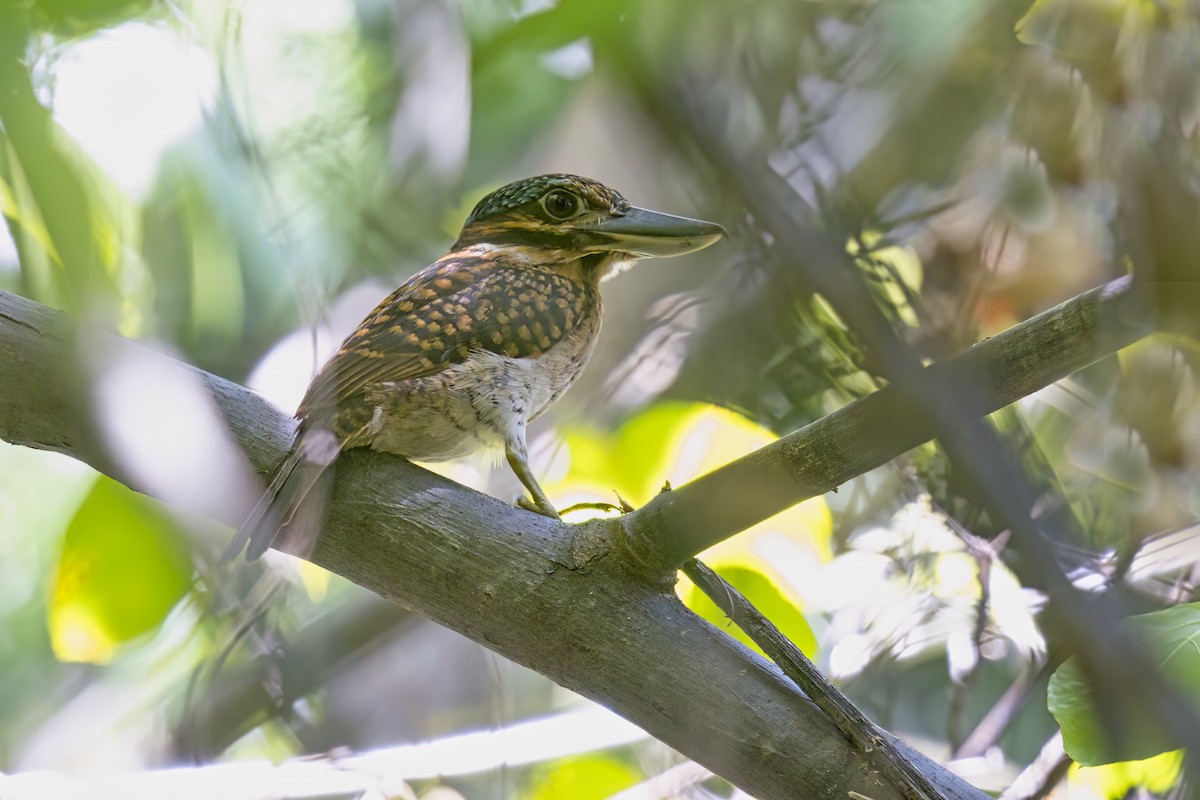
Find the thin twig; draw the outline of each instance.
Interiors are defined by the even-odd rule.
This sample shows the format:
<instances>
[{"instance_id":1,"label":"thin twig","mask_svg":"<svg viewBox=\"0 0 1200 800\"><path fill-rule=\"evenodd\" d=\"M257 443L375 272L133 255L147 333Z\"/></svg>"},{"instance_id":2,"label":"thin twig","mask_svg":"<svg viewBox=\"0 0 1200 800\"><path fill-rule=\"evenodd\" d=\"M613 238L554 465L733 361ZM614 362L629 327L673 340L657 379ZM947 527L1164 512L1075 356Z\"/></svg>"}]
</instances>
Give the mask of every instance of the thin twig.
<instances>
[{"instance_id":1,"label":"thin twig","mask_svg":"<svg viewBox=\"0 0 1200 800\"><path fill-rule=\"evenodd\" d=\"M947 515L948 524L963 542L967 552L976 562L979 597L975 607L975 615L971 639L974 660L969 670L955 681L948 714L949 739L954 750L960 749L967 736L961 732L971 688L983 664L983 643L990 615L991 590L990 581L992 564L1008 538L1008 532L1000 534L994 543L982 537L977 537Z\"/></svg>"},{"instance_id":2,"label":"thin twig","mask_svg":"<svg viewBox=\"0 0 1200 800\"><path fill-rule=\"evenodd\" d=\"M943 797L913 763L898 748L887 733L874 724L811 663L799 648L786 637L741 594L718 574L697 559L691 559L682 566L682 571L753 641L794 681L833 722L846 738L909 800L939 800Z\"/></svg>"}]
</instances>

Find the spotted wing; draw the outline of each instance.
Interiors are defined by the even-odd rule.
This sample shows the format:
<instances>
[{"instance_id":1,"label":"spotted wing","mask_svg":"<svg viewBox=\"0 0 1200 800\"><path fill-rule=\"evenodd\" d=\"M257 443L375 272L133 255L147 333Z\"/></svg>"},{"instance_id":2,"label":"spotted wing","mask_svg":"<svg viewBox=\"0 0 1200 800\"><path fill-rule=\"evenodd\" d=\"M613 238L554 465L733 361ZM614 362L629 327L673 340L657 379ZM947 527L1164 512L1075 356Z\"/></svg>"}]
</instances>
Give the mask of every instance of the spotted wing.
<instances>
[{"instance_id":1,"label":"spotted wing","mask_svg":"<svg viewBox=\"0 0 1200 800\"><path fill-rule=\"evenodd\" d=\"M569 335L597 303L593 291L578 282L553 272L516 266L503 266L486 259L447 257L421 271L381 303L360 325L314 379L297 414L305 428L315 425L331 428L340 441L348 442L369 423L374 410L363 397L365 388L382 383L404 381L432 375L466 359L472 351L486 350L512 357L536 357Z\"/></svg>"}]
</instances>

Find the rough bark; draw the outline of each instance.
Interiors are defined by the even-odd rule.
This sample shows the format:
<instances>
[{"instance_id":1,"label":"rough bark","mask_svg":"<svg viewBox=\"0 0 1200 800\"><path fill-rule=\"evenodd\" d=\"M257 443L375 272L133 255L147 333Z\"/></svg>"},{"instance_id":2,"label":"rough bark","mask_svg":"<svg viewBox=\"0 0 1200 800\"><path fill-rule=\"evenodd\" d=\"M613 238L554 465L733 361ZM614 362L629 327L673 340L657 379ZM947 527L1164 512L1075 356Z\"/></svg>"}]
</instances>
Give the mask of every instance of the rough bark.
<instances>
[{"instance_id":1,"label":"rough bark","mask_svg":"<svg viewBox=\"0 0 1200 800\"><path fill-rule=\"evenodd\" d=\"M604 704L755 796L763 798L845 798L849 790L880 800L900 797L894 788L884 784L827 719L780 671L683 607L671 590L675 560L702 543L683 528L710 515L722 519L723 535L862 472L919 443L924 430L862 414L862 403L858 407L788 437L747 474L744 459L705 479L745 487L747 476L770 487L770 498L686 488L626 518L570 527L499 502L396 458L353 450L339 462L323 533L306 558ZM0 293L0 437L18 444L67 453L119 478L121 473L92 436L74 361L76 330L63 315L16 296ZM1114 284L1065 306L1087 324L1063 325L1063 308L1028 324L1052 332L1056 349L1037 353L1017 344L1025 334L995 338L986 351L1015 358L973 364L968 373L987 368L1001 398L1012 400L1135 339L1141 333L1112 335L1100 328L1129 287ZM245 388L193 369L209 388L234 437L256 469L264 473L280 458L290 439L293 422ZM982 798L986 796L927 759L912 755L945 798ZM749 509L732 517L716 510L730 506L732 496ZM861 444L844 451L843 425ZM639 544L650 529L660 545L647 549ZM679 539L687 544L665 553L662 543ZM204 464L196 464L196 481L205 481ZM118 348L141 348L113 337Z\"/></svg>"}]
</instances>

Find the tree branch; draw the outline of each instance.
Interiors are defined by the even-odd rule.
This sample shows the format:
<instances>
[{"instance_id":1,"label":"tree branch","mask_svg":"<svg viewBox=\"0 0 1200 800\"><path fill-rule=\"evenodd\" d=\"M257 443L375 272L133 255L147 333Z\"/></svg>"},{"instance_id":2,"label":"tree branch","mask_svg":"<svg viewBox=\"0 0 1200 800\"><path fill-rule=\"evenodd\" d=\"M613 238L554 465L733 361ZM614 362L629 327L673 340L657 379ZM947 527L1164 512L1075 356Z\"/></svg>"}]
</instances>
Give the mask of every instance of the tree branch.
<instances>
[{"instance_id":1,"label":"tree branch","mask_svg":"<svg viewBox=\"0 0 1200 800\"><path fill-rule=\"evenodd\" d=\"M136 772L76 776L37 771L0 776L0 798L117 797L134 800L149 798L208 798L235 797L244 800L299 800L303 798L353 797L357 798L412 797L411 792L398 791L404 782L471 775L623 745L647 738L644 733L600 708L591 707L519 722L497 729L456 734L431 741L356 752L338 751L298 756L276 764L263 760L195 766L180 766ZM546 743L539 753L530 753L526 743L532 740Z\"/></svg>"},{"instance_id":2,"label":"tree branch","mask_svg":"<svg viewBox=\"0 0 1200 800\"><path fill-rule=\"evenodd\" d=\"M667 584L645 580L617 542L624 536L619 522L608 520L572 527L508 506L399 459L366 451L350 451L339 460L326 525L309 559L608 706L661 740L761 798L845 798L851 789L878 800L899 800L897 789L884 783L828 720L778 669L684 608ZM77 333L63 315L16 296L0 293L0 437L15 443L63 452L118 473L75 405L63 398L79 397L74 356ZM269 470L287 448L294 422L246 389L193 368L177 366L206 383L236 440L259 471ZM985 795L911 750L908 754L945 797L979 799ZM111 337L118 350L146 355L141 346ZM194 463L196 482L206 481L205 464Z\"/></svg>"},{"instance_id":3,"label":"tree branch","mask_svg":"<svg viewBox=\"0 0 1200 800\"><path fill-rule=\"evenodd\" d=\"M659 495L641 509L623 518L631 548L650 571L671 571L701 551L801 501L825 493L935 437L938 422L919 403L918 395L889 386L696 480ZM1149 333L1142 314L1134 312L1137 299L1131 279L1124 277L1080 295L979 344L963 354L925 368L921 377L931 392L963 402L963 417L983 417L1136 341Z\"/></svg>"},{"instance_id":4,"label":"tree branch","mask_svg":"<svg viewBox=\"0 0 1200 800\"><path fill-rule=\"evenodd\" d=\"M1121 719L1148 708L1177 743L1189 753L1188 772L1200 771L1200 719L1135 644L1113 626L1133 611L1112 594L1086 595L1069 582L1050 543L1078 540L1081 535L1071 520L1037 514L1039 493L993 427L978 419L980 407L990 403L990 376L983 372L949 387L930 380L917 355L899 337L872 300L845 249L845 231L825 231L807 223L807 207L791 185L760 159L743 157L712 136L713 109L681 104L679 110L690 122L690 133L711 145L707 151L750 212L774 238L773 247L782 258L800 259L800 269L856 334L894 390L907 397L914 416L894 418L893 423L929 425L956 473L964 476L993 521L1011 530L1011 546L1020 559L1023 584L1045 591L1052 598L1042 617L1049 638L1064 643L1098 693L1109 700L1097 708L1109 736L1117 741L1125 734ZM1160 266L1156 260L1137 261L1141 283L1133 283L1105 325L1086 328L1084 342L1096 336L1116 335L1132 323L1134 334L1151 320L1156 286L1144 279ZM1028 352L1028 364L1016 365L1018 374L1035 374L1039 362L1058 362L1066 355L1056 335L1043 340L1043 349ZM1156 229L1157 241L1172 241L1171 233L1186 235L1189 229L1179 219L1180 225ZM1101 322L1100 315L1093 315L1087 322Z\"/></svg>"},{"instance_id":5,"label":"tree branch","mask_svg":"<svg viewBox=\"0 0 1200 800\"><path fill-rule=\"evenodd\" d=\"M223 669L205 686L202 702L192 703L172 734L171 750L167 759L197 763L212 759L274 712L308 695L328 682L331 675L388 637L411 627L421 619L397 606L363 593L315 621L283 643L280 654Z\"/></svg>"}]
</instances>

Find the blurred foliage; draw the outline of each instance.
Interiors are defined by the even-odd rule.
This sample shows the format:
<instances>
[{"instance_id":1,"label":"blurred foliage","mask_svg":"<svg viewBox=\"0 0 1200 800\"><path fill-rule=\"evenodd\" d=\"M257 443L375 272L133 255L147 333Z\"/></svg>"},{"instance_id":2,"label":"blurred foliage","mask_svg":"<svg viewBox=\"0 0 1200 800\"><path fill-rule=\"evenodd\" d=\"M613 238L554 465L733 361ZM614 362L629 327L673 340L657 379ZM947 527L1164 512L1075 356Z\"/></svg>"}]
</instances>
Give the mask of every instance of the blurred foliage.
<instances>
[{"instance_id":1,"label":"blurred foliage","mask_svg":"<svg viewBox=\"0 0 1200 800\"><path fill-rule=\"evenodd\" d=\"M37 0L31 4L31 16L37 23L62 36L75 36L87 34L111 25L116 25L149 11L152 5L151 0Z\"/></svg>"},{"instance_id":2,"label":"blurred foliage","mask_svg":"<svg viewBox=\"0 0 1200 800\"><path fill-rule=\"evenodd\" d=\"M640 777L640 771L623 762L607 756L590 756L562 760L534 772L527 796L530 800L557 800L561 798L578 798L582 800L603 800L637 783Z\"/></svg>"},{"instance_id":3,"label":"blurred foliage","mask_svg":"<svg viewBox=\"0 0 1200 800\"><path fill-rule=\"evenodd\" d=\"M100 663L110 660L116 646L157 627L191 586L191 567L186 547L169 516L155 506L154 501L133 492L105 476L98 479L64 533L62 553L52 580L48 624L53 651L60 660Z\"/></svg>"},{"instance_id":4,"label":"blurred foliage","mask_svg":"<svg viewBox=\"0 0 1200 800\"><path fill-rule=\"evenodd\" d=\"M1178 784L1183 763L1183 754L1180 750L1161 754L1145 760L1122 762L1091 768L1072 767L1069 781L1090 787L1098 797L1114 800L1128 797L1130 793L1140 789L1155 793L1167 793Z\"/></svg>"},{"instance_id":5,"label":"blurred foliage","mask_svg":"<svg viewBox=\"0 0 1200 800\"><path fill-rule=\"evenodd\" d=\"M1068 660L1054 672L1048 688L1049 707L1062 729L1065 749L1077 763L1087 766L1146 759L1174 749L1158 720L1149 715L1141 718L1123 718L1116 733L1102 722L1097 707L1098 700L1076 662ZM1192 603L1129 618L1123 623L1137 643L1144 648L1178 691L1182 699L1200 708L1200 603Z\"/></svg>"},{"instance_id":6,"label":"blurred foliage","mask_svg":"<svg viewBox=\"0 0 1200 800\"><path fill-rule=\"evenodd\" d=\"M1200 406L1195 288L1200 242L1200 11L1174 0L919 0L904 3L763 1L752 9L718 0L518 2L514 0L0 0L0 286L150 343L290 405L322 356L392 286L442 252L478 196L511 178L554 169L595 175L643 205L722 221L731 243L691 258L644 266L605 287L609 321L592 367L539 430L534 464L557 503L642 503L883 386L883 366L810 279L811 252L783 252L732 185L723 152L766 160L794 188L805 222L849 254L882 316L924 362L947 357L1083 290L1127 272L1152 284L1169 334L1148 339L990 418L1038 491L1040 518L1077 534L1052 544L1077 587L1119 593L1140 611L1133 628L1193 613L1200 559ZM52 456L1 446L0 463L0 770L110 768L379 746L546 714L574 702L548 683L453 636L365 603L358 589L313 569L274 565L274 590L257 570L214 575L209 564L220 544L182 515ZM1037 627L1043 603L968 479L931 443L827 495L792 509L703 554L888 727L956 752L1005 691L1025 685L1026 700L987 741L1008 759L996 789L1054 733L1041 674L1067 655ZM679 757L647 744L447 782L467 796L599 797L670 767ZM1092 695L1067 663L1051 682L1052 707L1077 760L1131 759L1172 745L1144 738L1139 751L1105 749ZM1071 774L1071 788L1093 798L1168 791L1180 780L1176 755ZM452 464L450 475L502 496L514 486L506 472ZM721 630L735 631L683 581L678 593ZM1184 640L1155 626L1153 652Z\"/></svg>"}]
</instances>

